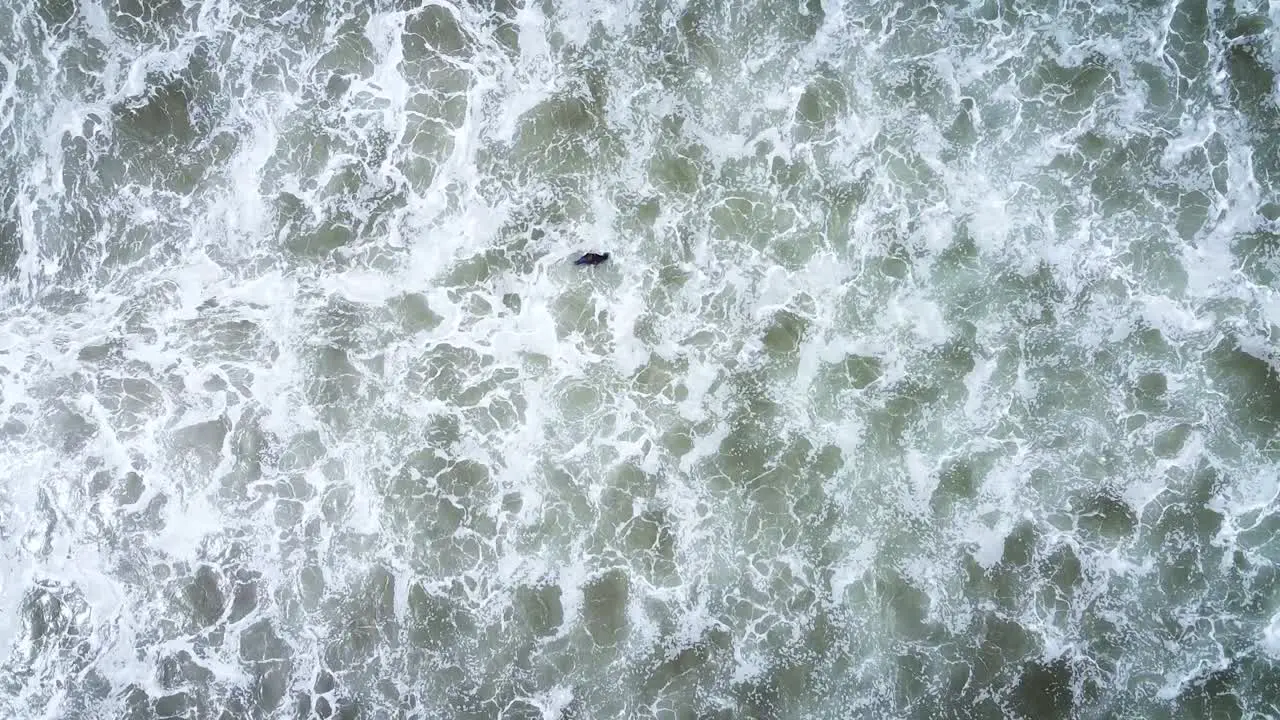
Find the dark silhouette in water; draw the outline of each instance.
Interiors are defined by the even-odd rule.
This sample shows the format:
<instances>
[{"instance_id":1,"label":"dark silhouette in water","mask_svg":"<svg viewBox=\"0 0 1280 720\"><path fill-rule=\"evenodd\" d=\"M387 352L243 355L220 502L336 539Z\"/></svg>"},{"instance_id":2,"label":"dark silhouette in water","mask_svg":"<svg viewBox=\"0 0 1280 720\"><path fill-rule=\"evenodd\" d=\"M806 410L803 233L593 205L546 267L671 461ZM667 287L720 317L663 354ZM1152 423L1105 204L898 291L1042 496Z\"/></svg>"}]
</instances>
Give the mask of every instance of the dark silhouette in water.
<instances>
[{"instance_id":1,"label":"dark silhouette in water","mask_svg":"<svg viewBox=\"0 0 1280 720\"><path fill-rule=\"evenodd\" d=\"M591 252L585 254L575 261L574 265L598 265L609 259L610 255L609 253L589 253Z\"/></svg>"}]
</instances>

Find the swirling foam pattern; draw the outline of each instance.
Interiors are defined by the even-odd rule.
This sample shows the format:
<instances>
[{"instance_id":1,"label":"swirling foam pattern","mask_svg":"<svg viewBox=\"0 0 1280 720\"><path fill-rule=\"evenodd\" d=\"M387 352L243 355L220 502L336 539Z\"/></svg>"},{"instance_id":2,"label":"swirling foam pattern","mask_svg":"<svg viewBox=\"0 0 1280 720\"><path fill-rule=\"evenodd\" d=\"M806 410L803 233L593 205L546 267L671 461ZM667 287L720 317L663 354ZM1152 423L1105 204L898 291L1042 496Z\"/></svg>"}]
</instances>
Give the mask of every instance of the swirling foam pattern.
<instances>
[{"instance_id":1,"label":"swirling foam pattern","mask_svg":"<svg viewBox=\"0 0 1280 720\"><path fill-rule=\"evenodd\" d=\"M753 0L527 0L29 0L0 7L0 714L14 718L1263 718L1280 714L1280 194L1280 5L1259 0ZM580 269L567 261L579 250L610 250L610 264Z\"/></svg>"}]
</instances>

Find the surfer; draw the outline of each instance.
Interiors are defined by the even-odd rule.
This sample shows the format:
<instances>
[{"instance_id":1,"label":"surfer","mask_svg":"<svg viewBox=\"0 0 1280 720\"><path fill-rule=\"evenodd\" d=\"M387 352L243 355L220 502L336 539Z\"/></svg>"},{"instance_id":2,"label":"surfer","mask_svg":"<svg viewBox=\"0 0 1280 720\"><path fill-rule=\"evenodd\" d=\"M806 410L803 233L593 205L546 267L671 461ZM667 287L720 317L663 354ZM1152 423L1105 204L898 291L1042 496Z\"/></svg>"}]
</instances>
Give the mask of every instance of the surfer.
<instances>
[{"instance_id":1,"label":"surfer","mask_svg":"<svg viewBox=\"0 0 1280 720\"><path fill-rule=\"evenodd\" d=\"M598 265L606 261L610 256L609 252L601 253L588 252L575 261L574 265Z\"/></svg>"}]
</instances>

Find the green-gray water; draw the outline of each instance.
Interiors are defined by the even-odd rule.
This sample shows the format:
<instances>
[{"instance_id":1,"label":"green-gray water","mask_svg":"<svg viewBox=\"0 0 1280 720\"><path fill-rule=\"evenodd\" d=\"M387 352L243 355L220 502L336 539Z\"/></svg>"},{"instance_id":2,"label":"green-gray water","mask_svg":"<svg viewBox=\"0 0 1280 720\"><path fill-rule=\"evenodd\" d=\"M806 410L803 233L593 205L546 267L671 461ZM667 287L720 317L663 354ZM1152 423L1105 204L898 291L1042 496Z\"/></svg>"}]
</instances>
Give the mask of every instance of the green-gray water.
<instances>
[{"instance_id":1,"label":"green-gray water","mask_svg":"<svg viewBox=\"0 0 1280 720\"><path fill-rule=\"evenodd\" d=\"M865 2L836 0L639 2L220 0L34 0L0 7L0 678L0 714L7 718L1259 718L1280 716L1280 193L1280 5L1262 2ZM570 265L586 249L614 253L597 269Z\"/></svg>"}]
</instances>

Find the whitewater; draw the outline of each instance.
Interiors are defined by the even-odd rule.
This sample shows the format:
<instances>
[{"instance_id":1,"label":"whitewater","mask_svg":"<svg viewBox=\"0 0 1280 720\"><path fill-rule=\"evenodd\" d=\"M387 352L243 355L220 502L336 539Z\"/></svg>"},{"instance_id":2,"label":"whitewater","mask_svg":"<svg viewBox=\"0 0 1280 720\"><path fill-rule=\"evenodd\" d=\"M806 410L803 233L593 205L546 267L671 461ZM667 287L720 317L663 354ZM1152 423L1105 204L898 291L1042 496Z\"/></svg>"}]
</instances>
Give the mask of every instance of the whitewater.
<instances>
[{"instance_id":1,"label":"whitewater","mask_svg":"<svg viewBox=\"0 0 1280 720\"><path fill-rule=\"evenodd\" d=\"M1278 0L463 0L31 0L0 5L0 716L25 719L632 718L1266 718L1280 716L1280 10ZM597 268L572 265L586 251L612 253Z\"/></svg>"}]
</instances>

